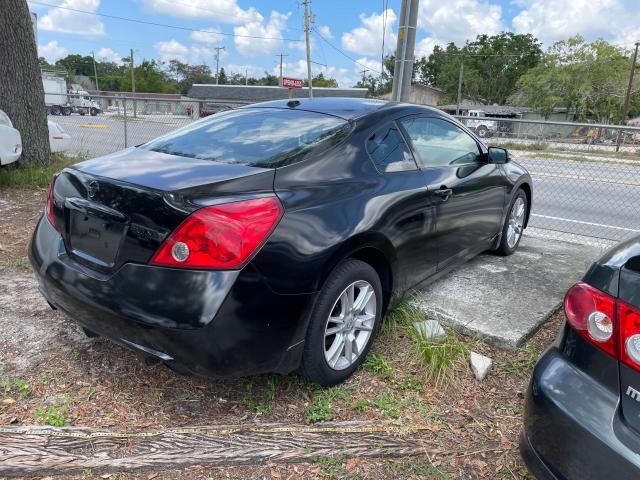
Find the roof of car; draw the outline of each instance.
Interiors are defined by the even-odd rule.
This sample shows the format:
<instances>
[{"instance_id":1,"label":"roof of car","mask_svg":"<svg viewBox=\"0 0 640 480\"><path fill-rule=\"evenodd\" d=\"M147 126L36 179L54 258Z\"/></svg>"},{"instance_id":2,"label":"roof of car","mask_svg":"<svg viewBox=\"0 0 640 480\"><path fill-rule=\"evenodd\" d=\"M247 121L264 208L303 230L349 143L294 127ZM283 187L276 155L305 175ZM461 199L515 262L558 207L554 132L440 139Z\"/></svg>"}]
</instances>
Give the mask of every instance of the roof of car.
<instances>
[{"instance_id":1,"label":"roof of car","mask_svg":"<svg viewBox=\"0 0 640 480\"><path fill-rule=\"evenodd\" d=\"M348 120L353 120L383 109L387 109L396 108L410 105L395 102L373 99L367 99L331 97L332 98L316 98L312 99L304 98L298 98L290 100L278 100L253 104L241 108L291 108L328 114L338 116Z\"/></svg>"}]
</instances>

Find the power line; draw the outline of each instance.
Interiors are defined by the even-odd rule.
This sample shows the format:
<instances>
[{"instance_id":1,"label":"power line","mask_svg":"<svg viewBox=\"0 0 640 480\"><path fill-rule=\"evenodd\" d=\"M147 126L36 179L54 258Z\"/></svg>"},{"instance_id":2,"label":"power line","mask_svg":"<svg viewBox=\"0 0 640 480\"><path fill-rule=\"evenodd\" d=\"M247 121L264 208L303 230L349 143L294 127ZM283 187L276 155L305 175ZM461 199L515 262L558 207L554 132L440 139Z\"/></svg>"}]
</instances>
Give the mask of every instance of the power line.
<instances>
[{"instance_id":1,"label":"power line","mask_svg":"<svg viewBox=\"0 0 640 480\"><path fill-rule=\"evenodd\" d=\"M29 2L35 4L51 8L55 8L90 15L130 22L165 28L169 28L186 31L206 33L210 35L215 34L232 37L271 40L279 40L299 43L303 41L298 39L294 39L279 37L270 37L250 35L244 35L221 32L213 32L209 30L196 29L187 27L153 22L108 14L93 12L67 7L56 5L34 0L29 0Z\"/></svg>"},{"instance_id":2,"label":"power line","mask_svg":"<svg viewBox=\"0 0 640 480\"><path fill-rule=\"evenodd\" d=\"M322 40L339 53L356 64L362 67L368 71L371 71L381 76L381 72L376 70L372 69L366 65L363 64L347 54L339 48L334 45L329 41L319 32L317 28L314 27L314 31Z\"/></svg>"}]
</instances>

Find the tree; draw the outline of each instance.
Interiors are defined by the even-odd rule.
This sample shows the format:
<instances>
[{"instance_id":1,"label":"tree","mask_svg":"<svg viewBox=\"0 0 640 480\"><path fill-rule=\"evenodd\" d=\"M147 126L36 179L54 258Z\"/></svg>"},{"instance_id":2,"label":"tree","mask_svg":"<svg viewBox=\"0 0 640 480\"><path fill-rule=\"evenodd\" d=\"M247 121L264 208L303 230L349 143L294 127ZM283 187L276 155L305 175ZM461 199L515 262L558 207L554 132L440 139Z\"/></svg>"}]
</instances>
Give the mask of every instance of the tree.
<instances>
[{"instance_id":1,"label":"tree","mask_svg":"<svg viewBox=\"0 0 640 480\"><path fill-rule=\"evenodd\" d=\"M221 69L220 67L218 78L218 84L223 85L227 84L227 76L225 71L223 67Z\"/></svg>"},{"instance_id":2,"label":"tree","mask_svg":"<svg viewBox=\"0 0 640 480\"><path fill-rule=\"evenodd\" d=\"M22 162L44 165L50 164L51 160L47 121L43 87L32 25L26 0L4 0L0 17L0 108L9 116L17 130L21 133L23 145Z\"/></svg>"},{"instance_id":3,"label":"tree","mask_svg":"<svg viewBox=\"0 0 640 480\"><path fill-rule=\"evenodd\" d=\"M443 89L446 93L444 102L453 102L457 98L460 64L464 62L463 93L465 97L489 103L504 104L509 96L515 92L517 80L530 69L538 64L542 56L541 43L530 34L517 34L510 32L503 32L496 35L478 35L474 41L467 42L461 49L451 42L444 47L436 45L431 55L416 62L413 73L420 81Z\"/></svg>"},{"instance_id":4,"label":"tree","mask_svg":"<svg viewBox=\"0 0 640 480\"><path fill-rule=\"evenodd\" d=\"M338 88L338 83L335 79L331 78L325 78L322 72L312 78L312 83L313 87L324 88ZM308 86L308 80L304 79L304 86Z\"/></svg>"},{"instance_id":5,"label":"tree","mask_svg":"<svg viewBox=\"0 0 640 480\"><path fill-rule=\"evenodd\" d=\"M593 114L600 123L622 120L622 105L627 86L630 64L630 52L600 39L588 44L582 36L576 36L564 41L557 42L550 47L540 64L521 77L517 85L518 91L511 96L510 101L538 109L547 116L557 107L564 107L573 110L575 119L582 120L589 114ZM638 101L637 97L640 92L640 82L636 80L633 91L631 114L637 113Z\"/></svg>"},{"instance_id":6,"label":"tree","mask_svg":"<svg viewBox=\"0 0 640 480\"><path fill-rule=\"evenodd\" d=\"M198 65L190 65L177 60L170 60L168 68L168 72L177 84L177 87L182 94L187 94L187 93L192 85L198 83L214 83L214 79L210 68L206 64Z\"/></svg>"}]
</instances>

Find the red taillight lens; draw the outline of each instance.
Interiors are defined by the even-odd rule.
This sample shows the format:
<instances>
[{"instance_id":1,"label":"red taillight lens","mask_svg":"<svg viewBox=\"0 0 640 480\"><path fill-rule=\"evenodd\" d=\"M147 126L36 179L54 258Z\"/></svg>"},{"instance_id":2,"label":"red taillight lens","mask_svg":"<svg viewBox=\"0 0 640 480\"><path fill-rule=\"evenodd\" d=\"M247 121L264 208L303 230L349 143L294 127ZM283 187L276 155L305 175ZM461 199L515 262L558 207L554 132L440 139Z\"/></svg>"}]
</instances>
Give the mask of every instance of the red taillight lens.
<instances>
[{"instance_id":1,"label":"red taillight lens","mask_svg":"<svg viewBox=\"0 0 640 480\"><path fill-rule=\"evenodd\" d=\"M620 361L633 368L640 371L640 310L623 302L618 300L617 306L618 318L620 344L619 342Z\"/></svg>"},{"instance_id":2,"label":"red taillight lens","mask_svg":"<svg viewBox=\"0 0 640 480\"><path fill-rule=\"evenodd\" d=\"M582 336L588 341L615 357L617 353L615 329L616 315L616 299L611 296L584 283L577 283L568 290L564 302L565 315L570 325Z\"/></svg>"},{"instance_id":3,"label":"red taillight lens","mask_svg":"<svg viewBox=\"0 0 640 480\"><path fill-rule=\"evenodd\" d=\"M189 268L216 269L231 269L240 268L265 241L279 220L282 214L282 208L276 196L229 203L200 209L192 214L173 232L168 236L150 261L154 265Z\"/></svg>"},{"instance_id":4,"label":"red taillight lens","mask_svg":"<svg viewBox=\"0 0 640 480\"><path fill-rule=\"evenodd\" d=\"M47 202L45 206L45 213L47 217L51 224L55 226L54 203L54 191L57 175L54 175L49 186L47 197Z\"/></svg>"}]
</instances>

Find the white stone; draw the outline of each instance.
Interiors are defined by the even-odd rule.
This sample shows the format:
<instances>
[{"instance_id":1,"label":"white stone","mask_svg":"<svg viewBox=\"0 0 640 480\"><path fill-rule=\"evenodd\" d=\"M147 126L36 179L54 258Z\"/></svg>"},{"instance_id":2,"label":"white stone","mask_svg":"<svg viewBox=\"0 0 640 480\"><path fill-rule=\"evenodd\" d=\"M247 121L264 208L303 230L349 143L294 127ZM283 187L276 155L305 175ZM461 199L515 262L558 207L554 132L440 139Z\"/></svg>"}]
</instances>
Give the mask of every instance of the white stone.
<instances>
[{"instance_id":1,"label":"white stone","mask_svg":"<svg viewBox=\"0 0 640 480\"><path fill-rule=\"evenodd\" d=\"M492 359L475 352L470 352L470 362L472 370L477 380L481 381L485 378L489 371L491 367L492 363Z\"/></svg>"},{"instance_id":2,"label":"white stone","mask_svg":"<svg viewBox=\"0 0 640 480\"><path fill-rule=\"evenodd\" d=\"M441 341L446 337L446 333L438 321L432 320L426 320L422 321L413 323L414 328L423 336L430 341L435 342Z\"/></svg>"}]
</instances>

